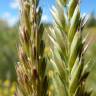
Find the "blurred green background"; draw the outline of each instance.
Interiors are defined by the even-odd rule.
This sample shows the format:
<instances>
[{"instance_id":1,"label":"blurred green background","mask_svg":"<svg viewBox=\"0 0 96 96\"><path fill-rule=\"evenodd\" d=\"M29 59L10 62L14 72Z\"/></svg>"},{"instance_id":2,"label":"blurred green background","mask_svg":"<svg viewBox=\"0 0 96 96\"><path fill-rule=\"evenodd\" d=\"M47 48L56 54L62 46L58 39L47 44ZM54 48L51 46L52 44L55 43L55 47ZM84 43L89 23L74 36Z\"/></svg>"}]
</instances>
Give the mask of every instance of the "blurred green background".
<instances>
[{"instance_id":1,"label":"blurred green background","mask_svg":"<svg viewBox=\"0 0 96 96\"><path fill-rule=\"evenodd\" d=\"M3 20L0 20L0 80L3 79L1 80L9 79L13 81L16 80L16 76L14 64L15 65L17 61L17 51L16 47L18 40L18 29L17 24L12 27L9 27L7 22Z\"/></svg>"}]
</instances>

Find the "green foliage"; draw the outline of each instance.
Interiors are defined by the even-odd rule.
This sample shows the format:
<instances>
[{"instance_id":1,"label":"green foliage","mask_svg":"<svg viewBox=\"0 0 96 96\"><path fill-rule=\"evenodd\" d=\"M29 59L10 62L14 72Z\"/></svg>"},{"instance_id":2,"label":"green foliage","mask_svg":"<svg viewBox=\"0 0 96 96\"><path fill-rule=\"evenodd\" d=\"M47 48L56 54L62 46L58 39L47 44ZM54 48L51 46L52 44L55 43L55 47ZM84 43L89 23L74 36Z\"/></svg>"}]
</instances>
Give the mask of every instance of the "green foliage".
<instances>
[{"instance_id":1,"label":"green foliage","mask_svg":"<svg viewBox=\"0 0 96 96\"><path fill-rule=\"evenodd\" d=\"M96 17L93 12L90 16L89 20L87 24L87 27L96 27Z\"/></svg>"},{"instance_id":2,"label":"green foliage","mask_svg":"<svg viewBox=\"0 0 96 96\"><path fill-rule=\"evenodd\" d=\"M16 52L16 45L18 37L17 36L17 28L15 26L11 28L8 27L7 22L6 22L2 20L0 20L0 47L1 45L0 50L0 79L5 80L5 79L9 79L13 81L16 80L16 76L14 64L15 64L17 59Z\"/></svg>"}]
</instances>

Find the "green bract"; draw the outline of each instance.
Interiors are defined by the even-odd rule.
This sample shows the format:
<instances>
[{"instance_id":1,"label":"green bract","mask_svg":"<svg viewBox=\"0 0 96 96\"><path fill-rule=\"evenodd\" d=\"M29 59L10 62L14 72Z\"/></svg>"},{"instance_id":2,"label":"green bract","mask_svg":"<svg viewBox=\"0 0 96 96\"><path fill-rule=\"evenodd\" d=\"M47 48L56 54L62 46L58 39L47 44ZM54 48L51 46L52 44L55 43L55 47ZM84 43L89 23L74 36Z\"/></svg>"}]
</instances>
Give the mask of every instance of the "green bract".
<instances>
[{"instance_id":1,"label":"green bract","mask_svg":"<svg viewBox=\"0 0 96 96\"><path fill-rule=\"evenodd\" d=\"M53 53L53 58L49 59L50 62L53 66L54 72L53 70L54 76L52 77L55 78L56 78L54 82L58 82L58 83L53 84L53 86L57 86L55 85L57 84L58 88L59 89L57 91L53 91L50 93L54 95L51 96L90 96L90 92L87 92L85 88L85 82L89 74L89 73L85 67L86 66L88 65L84 64L84 55L85 51L88 46L87 47L83 44L85 44L85 38L82 37L82 29L83 29L85 24L84 21L86 22L86 17L82 18L80 14L80 0L65 0L68 2L64 2L64 0L57 0L56 6L54 7L53 8L51 12L53 16L55 22L54 23L53 27L50 28L50 32L49 36L50 40L54 46L54 48L51 48ZM59 93L60 94L56 94L54 93L58 91ZM61 79L57 81L56 79ZM51 83L50 86L52 86L52 85ZM56 75L58 76L54 77ZM62 83L62 86L60 86L61 85ZM58 84L59 83L59 85Z\"/></svg>"}]
</instances>

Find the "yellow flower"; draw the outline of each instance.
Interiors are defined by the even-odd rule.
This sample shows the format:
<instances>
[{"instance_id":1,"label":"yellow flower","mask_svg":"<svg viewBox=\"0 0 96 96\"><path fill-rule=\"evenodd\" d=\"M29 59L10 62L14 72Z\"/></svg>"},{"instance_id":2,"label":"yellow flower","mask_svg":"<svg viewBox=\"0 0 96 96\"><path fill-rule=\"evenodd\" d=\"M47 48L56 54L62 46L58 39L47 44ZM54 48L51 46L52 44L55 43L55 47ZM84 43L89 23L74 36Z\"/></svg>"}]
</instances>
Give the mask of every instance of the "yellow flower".
<instances>
[{"instance_id":1,"label":"yellow flower","mask_svg":"<svg viewBox=\"0 0 96 96\"><path fill-rule=\"evenodd\" d=\"M10 93L13 94L15 93L16 89L15 83L14 85L13 83L10 89Z\"/></svg>"},{"instance_id":2,"label":"yellow flower","mask_svg":"<svg viewBox=\"0 0 96 96\"><path fill-rule=\"evenodd\" d=\"M4 86L9 87L10 86L10 82L11 81L7 80L4 82Z\"/></svg>"}]
</instances>

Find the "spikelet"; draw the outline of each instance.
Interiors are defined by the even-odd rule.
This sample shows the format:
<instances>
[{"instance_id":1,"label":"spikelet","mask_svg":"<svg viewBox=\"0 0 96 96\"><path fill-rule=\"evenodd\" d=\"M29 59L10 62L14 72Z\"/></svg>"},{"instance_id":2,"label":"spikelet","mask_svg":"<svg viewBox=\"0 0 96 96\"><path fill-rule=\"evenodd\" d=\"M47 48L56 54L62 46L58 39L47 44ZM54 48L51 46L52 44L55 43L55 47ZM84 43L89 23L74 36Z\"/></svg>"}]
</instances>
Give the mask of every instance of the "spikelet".
<instances>
[{"instance_id":1,"label":"spikelet","mask_svg":"<svg viewBox=\"0 0 96 96\"><path fill-rule=\"evenodd\" d=\"M40 0L21 0L20 3L20 10L21 14L20 21L20 26L19 30L20 36L20 42L18 50L19 61L16 67L16 69L18 80L17 96L46 96L47 94L47 75L45 74L46 72L46 63L47 65L46 59L44 55L45 45L43 38L43 34L44 30L43 24L41 22L42 11L41 7L38 7L39 1Z\"/></svg>"},{"instance_id":2,"label":"spikelet","mask_svg":"<svg viewBox=\"0 0 96 96\"><path fill-rule=\"evenodd\" d=\"M56 78L54 79L55 81L53 82L57 82L60 81L55 79L57 78L58 80L58 75L63 85L62 89L60 86L59 86L55 88L58 88L59 94L60 95L51 95L54 96L90 96L91 94L90 92L86 92L85 87L85 82L89 74L88 70L87 72L86 64L84 64L84 56L85 50L84 52L86 46L83 44L86 44L82 41L84 41L84 38L82 36L82 31L84 27L85 23L84 22L86 18L82 18L80 14L80 0L56 0L56 6L52 8L51 12L53 16L55 22L54 23L53 27L50 28L50 31L49 36L50 40L54 46L54 48L52 48L53 58L50 59L50 63L53 65L54 69L54 74L53 78ZM59 83L55 83L55 85L53 84L54 86L58 85L58 84ZM60 94L63 90L64 93L62 94ZM57 73L57 76L55 76L56 75ZM60 85L60 82L59 84Z\"/></svg>"}]
</instances>

